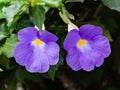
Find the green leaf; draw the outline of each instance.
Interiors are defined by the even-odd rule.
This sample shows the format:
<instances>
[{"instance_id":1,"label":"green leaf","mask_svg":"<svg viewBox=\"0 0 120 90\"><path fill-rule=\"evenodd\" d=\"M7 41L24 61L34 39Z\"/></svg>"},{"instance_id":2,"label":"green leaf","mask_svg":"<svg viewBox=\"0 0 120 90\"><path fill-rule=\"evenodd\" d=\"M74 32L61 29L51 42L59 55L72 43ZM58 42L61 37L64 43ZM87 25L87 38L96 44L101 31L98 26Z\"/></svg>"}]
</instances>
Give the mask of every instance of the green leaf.
<instances>
[{"instance_id":1,"label":"green leaf","mask_svg":"<svg viewBox=\"0 0 120 90\"><path fill-rule=\"evenodd\" d=\"M2 2L6 3L12 1L10 0L0 0L0 4Z\"/></svg>"},{"instance_id":2,"label":"green leaf","mask_svg":"<svg viewBox=\"0 0 120 90\"><path fill-rule=\"evenodd\" d=\"M65 3L74 2L80 2L82 3L86 0L66 0Z\"/></svg>"},{"instance_id":3,"label":"green leaf","mask_svg":"<svg viewBox=\"0 0 120 90\"><path fill-rule=\"evenodd\" d=\"M0 24L0 41L12 34L13 30L16 28L16 24L14 23L10 24L12 25L8 27L7 24L7 22Z\"/></svg>"},{"instance_id":4,"label":"green leaf","mask_svg":"<svg viewBox=\"0 0 120 90\"><path fill-rule=\"evenodd\" d=\"M25 78L27 71L24 69L26 68L20 67L16 70L16 76L19 81L23 81Z\"/></svg>"},{"instance_id":5,"label":"green leaf","mask_svg":"<svg viewBox=\"0 0 120 90\"><path fill-rule=\"evenodd\" d=\"M6 6L2 8L2 11L5 15L5 17L8 22L8 26L12 24L10 23L14 20L14 16L19 12L21 7L22 7L23 3L16 1L15 2L11 2L9 6Z\"/></svg>"},{"instance_id":6,"label":"green leaf","mask_svg":"<svg viewBox=\"0 0 120 90\"><path fill-rule=\"evenodd\" d=\"M45 5L55 8L59 8L62 4L62 0L32 0L31 4L33 5L31 6L40 5L44 5L45 7Z\"/></svg>"},{"instance_id":7,"label":"green leaf","mask_svg":"<svg viewBox=\"0 0 120 90\"><path fill-rule=\"evenodd\" d=\"M8 38L6 39L5 43L1 48L2 53L8 57L9 59L9 57L13 57L14 49L17 44L18 44L18 40L16 35L14 34L13 34Z\"/></svg>"},{"instance_id":8,"label":"green leaf","mask_svg":"<svg viewBox=\"0 0 120 90\"><path fill-rule=\"evenodd\" d=\"M0 3L7 3L16 1L18 0L0 0ZM19 2L29 3L29 0L19 0Z\"/></svg>"},{"instance_id":9,"label":"green leaf","mask_svg":"<svg viewBox=\"0 0 120 90\"><path fill-rule=\"evenodd\" d=\"M45 9L41 6L35 6L31 8L30 11L31 18L34 24L41 30L42 28L42 24L44 23L45 19Z\"/></svg>"},{"instance_id":10,"label":"green leaf","mask_svg":"<svg viewBox=\"0 0 120 90\"><path fill-rule=\"evenodd\" d=\"M41 75L38 73L31 73L27 72L26 74L26 78L32 81L33 82L38 82L36 83L40 82L39 83L43 81Z\"/></svg>"},{"instance_id":11,"label":"green leaf","mask_svg":"<svg viewBox=\"0 0 120 90\"><path fill-rule=\"evenodd\" d=\"M8 31L5 23L2 23L0 26L0 41L6 37L7 37L7 36L9 33L9 31Z\"/></svg>"},{"instance_id":12,"label":"green leaf","mask_svg":"<svg viewBox=\"0 0 120 90\"><path fill-rule=\"evenodd\" d=\"M1 40L3 39L7 36L1 33L0 34L0 40Z\"/></svg>"},{"instance_id":13,"label":"green leaf","mask_svg":"<svg viewBox=\"0 0 120 90\"><path fill-rule=\"evenodd\" d=\"M8 68L9 66L9 62L10 60L4 55L0 55L0 65L5 67Z\"/></svg>"},{"instance_id":14,"label":"green leaf","mask_svg":"<svg viewBox=\"0 0 120 90\"><path fill-rule=\"evenodd\" d=\"M110 40L108 41L113 41L109 30L103 25L100 26L103 28L103 31L104 29L103 34Z\"/></svg>"},{"instance_id":15,"label":"green leaf","mask_svg":"<svg viewBox=\"0 0 120 90\"><path fill-rule=\"evenodd\" d=\"M65 55L63 50L61 50L60 54L60 58L58 63L56 65L52 66L51 67L48 72L48 74L52 80L54 80L56 72L61 65L63 65L63 63Z\"/></svg>"},{"instance_id":16,"label":"green leaf","mask_svg":"<svg viewBox=\"0 0 120 90\"><path fill-rule=\"evenodd\" d=\"M103 4L111 9L115 10L120 12L120 0L102 0Z\"/></svg>"},{"instance_id":17,"label":"green leaf","mask_svg":"<svg viewBox=\"0 0 120 90\"><path fill-rule=\"evenodd\" d=\"M2 12L2 8L5 6L4 3L0 3L0 19L5 18L5 14Z\"/></svg>"},{"instance_id":18,"label":"green leaf","mask_svg":"<svg viewBox=\"0 0 120 90\"><path fill-rule=\"evenodd\" d=\"M5 18L5 14L0 10L0 19Z\"/></svg>"},{"instance_id":19,"label":"green leaf","mask_svg":"<svg viewBox=\"0 0 120 90\"><path fill-rule=\"evenodd\" d=\"M39 5L45 5L44 1L43 3L42 0L32 0L31 3L32 6Z\"/></svg>"},{"instance_id":20,"label":"green leaf","mask_svg":"<svg viewBox=\"0 0 120 90\"><path fill-rule=\"evenodd\" d=\"M45 0L42 2L45 2L45 4L51 6L49 7L58 8L62 5L62 0Z\"/></svg>"}]
</instances>

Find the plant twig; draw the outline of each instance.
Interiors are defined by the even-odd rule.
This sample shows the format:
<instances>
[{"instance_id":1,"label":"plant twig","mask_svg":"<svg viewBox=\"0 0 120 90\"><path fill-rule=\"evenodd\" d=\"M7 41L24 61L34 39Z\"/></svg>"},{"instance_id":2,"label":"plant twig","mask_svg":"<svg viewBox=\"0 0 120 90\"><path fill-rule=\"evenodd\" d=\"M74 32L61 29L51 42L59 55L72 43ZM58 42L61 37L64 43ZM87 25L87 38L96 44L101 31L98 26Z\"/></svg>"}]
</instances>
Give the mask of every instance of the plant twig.
<instances>
[{"instance_id":1,"label":"plant twig","mask_svg":"<svg viewBox=\"0 0 120 90\"><path fill-rule=\"evenodd\" d=\"M101 10L103 6L101 3L100 3L96 9L93 15L93 19L94 17L95 19Z\"/></svg>"}]
</instances>

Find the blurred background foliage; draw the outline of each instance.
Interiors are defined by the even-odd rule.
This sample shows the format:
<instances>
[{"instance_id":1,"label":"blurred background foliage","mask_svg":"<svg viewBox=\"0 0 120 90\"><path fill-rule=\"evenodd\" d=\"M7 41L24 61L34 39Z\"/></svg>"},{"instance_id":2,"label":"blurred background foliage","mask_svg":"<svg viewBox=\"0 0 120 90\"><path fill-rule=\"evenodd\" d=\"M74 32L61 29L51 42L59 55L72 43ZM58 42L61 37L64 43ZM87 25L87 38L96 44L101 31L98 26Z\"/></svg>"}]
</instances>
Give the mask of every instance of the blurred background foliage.
<instances>
[{"instance_id":1,"label":"blurred background foliage","mask_svg":"<svg viewBox=\"0 0 120 90\"><path fill-rule=\"evenodd\" d=\"M0 90L120 90L120 0L0 0ZM101 67L97 68L90 72L86 72L82 70L81 70L77 72L71 70L67 65L65 61L66 52L63 48L63 45L62 45L67 33L67 25L69 22L70 18L72 22L78 26L88 23L101 26L102 27L104 31L104 35L108 37L110 41L111 45L112 52L110 56L109 57L105 59L104 63ZM18 42L19 42L17 38L17 32L21 29L29 26L33 26L36 25L40 30L42 27L43 22L44 23L45 23L46 30L47 30L55 34L59 37L59 39L57 43L59 44L61 49L60 52L60 59L58 64L54 66L52 66L48 72L43 74L37 73L30 73L25 70L25 68L17 64L13 56L14 49ZM63 17L62 17L58 14L61 13Z\"/></svg>"}]
</instances>

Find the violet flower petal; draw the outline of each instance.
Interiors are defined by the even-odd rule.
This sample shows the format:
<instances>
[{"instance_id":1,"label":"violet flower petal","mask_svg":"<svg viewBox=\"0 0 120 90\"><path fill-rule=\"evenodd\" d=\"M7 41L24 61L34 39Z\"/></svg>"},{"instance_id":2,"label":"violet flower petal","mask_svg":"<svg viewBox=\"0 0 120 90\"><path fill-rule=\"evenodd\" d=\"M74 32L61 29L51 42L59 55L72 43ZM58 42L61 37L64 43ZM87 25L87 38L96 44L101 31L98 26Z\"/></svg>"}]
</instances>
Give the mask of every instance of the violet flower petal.
<instances>
[{"instance_id":1,"label":"violet flower petal","mask_svg":"<svg viewBox=\"0 0 120 90\"><path fill-rule=\"evenodd\" d=\"M95 49L99 50L100 52L101 55L102 53L104 58L105 58L109 56L111 52L109 41L106 37L102 36L99 36L95 37L92 41L92 43L90 43L92 48Z\"/></svg>"},{"instance_id":2,"label":"violet flower petal","mask_svg":"<svg viewBox=\"0 0 120 90\"><path fill-rule=\"evenodd\" d=\"M18 33L18 40L19 38L20 42L29 43L35 39L36 39L38 34L39 34L39 32L36 28L32 27L28 27L28 28L21 29Z\"/></svg>"},{"instance_id":3,"label":"violet flower petal","mask_svg":"<svg viewBox=\"0 0 120 90\"><path fill-rule=\"evenodd\" d=\"M101 30L103 29L98 26L91 25L89 24L85 24L87 25L82 25L79 30L79 33L82 39L87 39L87 40L91 39L96 36L101 35L102 35L103 31Z\"/></svg>"},{"instance_id":4,"label":"violet flower petal","mask_svg":"<svg viewBox=\"0 0 120 90\"><path fill-rule=\"evenodd\" d=\"M58 39L58 37L51 33L45 30L42 30L42 32L40 38L42 40L45 42L56 42Z\"/></svg>"},{"instance_id":5,"label":"violet flower petal","mask_svg":"<svg viewBox=\"0 0 120 90\"><path fill-rule=\"evenodd\" d=\"M83 53L79 54L79 56L80 64L82 68L82 69L86 71L90 71L94 69L94 64L91 59L91 56L88 54Z\"/></svg>"},{"instance_id":6,"label":"violet flower petal","mask_svg":"<svg viewBox=\"0 0 120 90\"><path fill-rule=\"evenodd\" d=\"M95 49L91 49L91 50L85 52L86 55L88 55L90 60L91 60L94 65L98 67L102 65L104 61L104 56L103 55L99 50Z\"/></svg>"},{"instance_id":7,"label":"violet flower petal","mask_svg":"<svg viewBox=\"0 0 120 90\"><path fill-rule=\"evenodd\" d=\"M35 48L34 46L33 56L32 54L29 58L29 62L28 65L25 66L28 71L31 72L37 72L44 73L48 71L50 65L49 64L49 60L47 56L44 52L45 52L45 50L43 46L42 47L40 46L36 46Z\"/></svg>"},{"instance_id":8,"label":"violet flower petal","mask_svg":"<svg viewBox=\"0 0 120 90\"><path fill-rule=\"evenodd\" d=\"M32 54L32 47L31 47L27 44L23 43L21 43L17 45L14 52L14 56L16 60L16 62L23 66L28 64L29 62L29 56L33 55Z\"/></svg>"},{"instance_id":9,"label":"violet flower petal","mask_svg":"<svg viewBox=\"0 0 120 90\"><path fill-rule=\"evenodd\" d=\"M59 59L59 49L60 49L58 45L57 44L53 42L50 42L45 45L45 50L46 56L47 56L49 60L49 64L52 65L54 65L58 63Z\"/></svg>"},{"instance_id":10,"label":"violet flower petal","mask_svg":"<svg viewBox=\"0 0 120 90\"><path fill-rule=\"evenodd\" d=\"M79 50L78 52L77 47L76 49L75 47L70 49L69 48L68 53L66 57L66 61L69 66L75 71L77 71L81 69L80 60L79 56L80 58L79 54Z\"/></svg>"},{"instance_id":11,"label":"violet flower petal","mask_svg":"<svg viewBox=\"0 0 120 90\"><path fill-rule=\"evenodd\" d=\"M80 40L80 36L78 30L71 30L67 35L64 41L64 45L63 43L64 47L65 48L63 49L68 50L73 47L76 46L77 42Z\"/></svg>"}]
</instances>

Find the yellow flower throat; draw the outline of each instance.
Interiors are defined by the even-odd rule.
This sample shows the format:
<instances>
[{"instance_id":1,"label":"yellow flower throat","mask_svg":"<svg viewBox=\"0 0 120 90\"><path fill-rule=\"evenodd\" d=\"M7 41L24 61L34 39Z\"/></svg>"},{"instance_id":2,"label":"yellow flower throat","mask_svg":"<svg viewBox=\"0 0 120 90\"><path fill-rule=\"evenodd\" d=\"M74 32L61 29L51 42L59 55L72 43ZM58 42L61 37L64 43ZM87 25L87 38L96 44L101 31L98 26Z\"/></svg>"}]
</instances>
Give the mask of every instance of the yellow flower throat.
<instances>
[{"instance_id":1,"label":"yellow flower throat","mask_svg":"<svg viewBox=\"0 0 120 90\"><path fill-rule=\"evenodd\" d=\"M38 39L37 39L33 41L33 44L36 45L43 45L44 43L42 40Z\"/></svg>"},{"instance_id":2,"label":"yellow flower throat","mask_svg":"<svg viewBox=\"0 0 120 90\"><path fill-rule=\"evenodd\" d=\"M78 47L80 47L86 44L87 42L87 40L81 39L80 39L77 44Z\"/></svg>"}]
</instances>

